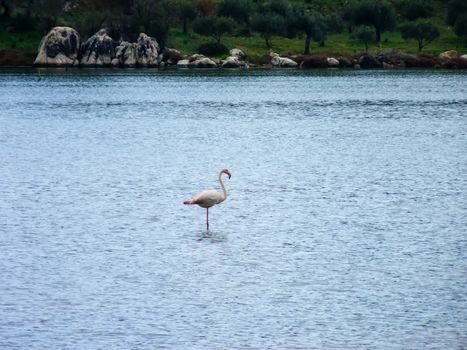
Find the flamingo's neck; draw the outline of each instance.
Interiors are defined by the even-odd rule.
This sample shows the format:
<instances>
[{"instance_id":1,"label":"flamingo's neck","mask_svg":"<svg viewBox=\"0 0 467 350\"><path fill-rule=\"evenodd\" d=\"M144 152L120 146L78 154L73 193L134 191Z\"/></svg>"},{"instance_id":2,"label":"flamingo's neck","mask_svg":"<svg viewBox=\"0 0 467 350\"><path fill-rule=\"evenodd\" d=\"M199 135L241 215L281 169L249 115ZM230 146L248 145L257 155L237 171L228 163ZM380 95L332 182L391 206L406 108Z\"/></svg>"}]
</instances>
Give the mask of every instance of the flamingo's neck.
<instances>
[{"instance_id":1,"label":"flamingo's neck","mask_svg":"<svg viewBox=\"0 0 467 350\"><path fill-rule=\"evenodd\" d=\"M228 194L226 189L222 180L222 176L223 172L222 171L219 175L218 180L220 183L222 190L223 194L223 198L222 198L221 202L225 200L227 198Z\"/></svg>"}]
</instances>

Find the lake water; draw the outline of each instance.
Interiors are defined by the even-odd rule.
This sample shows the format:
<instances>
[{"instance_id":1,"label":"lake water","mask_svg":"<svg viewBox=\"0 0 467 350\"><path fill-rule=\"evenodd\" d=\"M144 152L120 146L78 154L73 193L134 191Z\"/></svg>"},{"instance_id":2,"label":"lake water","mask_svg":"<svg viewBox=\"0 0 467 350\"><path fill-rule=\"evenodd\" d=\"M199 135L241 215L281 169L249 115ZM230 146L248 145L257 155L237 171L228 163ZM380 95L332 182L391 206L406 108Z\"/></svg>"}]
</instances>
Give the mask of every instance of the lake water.
<instances>
[{"instance_id":1,"label":"lake water","mask_svg":"<svg viewBox=\"0 0 467 350\"><path fill-rule=\"evenodd\" d=\"M154 70L1 70L0 83L0 349L432 349L465 349L467 340L467 71L287 71L283 70L158 72ZM203 189L218 188L217 175L224 166L232 169L232 180L225 179L230 198L210 210L210 233L205 232L205 209L180 204Z\"/></svg>"}]
</instances>

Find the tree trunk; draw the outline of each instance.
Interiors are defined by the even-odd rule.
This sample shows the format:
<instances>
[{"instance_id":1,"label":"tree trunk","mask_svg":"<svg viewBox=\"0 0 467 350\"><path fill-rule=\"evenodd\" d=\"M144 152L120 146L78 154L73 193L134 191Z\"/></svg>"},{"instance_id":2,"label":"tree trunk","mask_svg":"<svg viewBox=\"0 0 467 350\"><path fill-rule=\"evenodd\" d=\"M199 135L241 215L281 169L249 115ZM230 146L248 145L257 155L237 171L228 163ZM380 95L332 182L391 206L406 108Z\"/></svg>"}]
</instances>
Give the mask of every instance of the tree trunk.
<instances>
[{"instance_id":1,"label":"tree trunk","mask_svg":"<svg viewBox=\"0 0 467 350\"><path fill-rule=\"evenodd\" d=\"M312 36L308 35L306 37L305 43L304 54L309 54L310 52L311 37Z\"/></svg>"},{"instance_id":2,"label":"tree trunk","mask_svg":"<svg viewBox=\"0 0 467 350\"><path fill-rule=\"evenodd\" d=\"M422 50L423 46L423 42L422 40L418 40L418 52L420 53Z\"/></svg>"},{"instance_id":3,"label":"tree trunk","mask_svg":"<svg viewBox=\"0 0 467 350\"><path fill-rule=\"evenodd\" d=\"M265 39L265 42L268 49L272 49L271 48L270 38L266 36L264 39Z\"/></svg>"},{"instance_id":4,"label":"tree trunk","mask_svg":"<svg viewBox=\"0 0 467 350\"><path fill-rule=\"evenodd\" d=\"M185 18L183 21L183 33L186 34L187 32L187 21Z\"/></svg>"},{"instance_id":5,"label":"tree trunk","mask_svg":"<svg viewBox=\"0 0 467 350\"><path fill-rule=\"evenodd\" d=\"M3 12L2 17L10 17L10 9L6 1L7 0L1 0L0 3L1 7L3 8Z\"/></svg>"},{"instance_id":6,"label":"tree trunk","mask_svg":"<svg viewBox=\"0 0 467 350\"><path fill-rule=\"evenodd\" d=\"M380 28L376 27L375 26L376 34L376 40L379 46L381 45L381 33Z\"/></svg>"}]
</instances>

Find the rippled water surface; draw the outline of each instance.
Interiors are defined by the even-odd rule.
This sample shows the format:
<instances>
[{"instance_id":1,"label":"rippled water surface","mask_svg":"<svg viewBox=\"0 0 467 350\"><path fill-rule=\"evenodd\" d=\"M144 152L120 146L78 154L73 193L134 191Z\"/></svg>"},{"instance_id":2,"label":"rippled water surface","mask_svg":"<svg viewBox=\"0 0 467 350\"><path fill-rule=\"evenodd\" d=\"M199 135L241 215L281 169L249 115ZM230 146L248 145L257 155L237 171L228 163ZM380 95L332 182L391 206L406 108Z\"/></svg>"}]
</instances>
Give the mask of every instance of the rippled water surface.
<instances>
[{"instance_id":1,"label":"rippled water surface","mask_svg":"<svg viewBox=\"0 0 467 350\"><path fill-rule=\"evenodd\" d=\"M292 71L210 72L100 71L3 71L0 75L0 349L423 349L464 349L467 345L467 73L451 71ZM211 232L205 233L204 208L184 206L180 203L205 188L218 188L217 174L225 166L234 174L226 183L230 195L226 202L210 210Z\"/></svg>"}]
</instances>

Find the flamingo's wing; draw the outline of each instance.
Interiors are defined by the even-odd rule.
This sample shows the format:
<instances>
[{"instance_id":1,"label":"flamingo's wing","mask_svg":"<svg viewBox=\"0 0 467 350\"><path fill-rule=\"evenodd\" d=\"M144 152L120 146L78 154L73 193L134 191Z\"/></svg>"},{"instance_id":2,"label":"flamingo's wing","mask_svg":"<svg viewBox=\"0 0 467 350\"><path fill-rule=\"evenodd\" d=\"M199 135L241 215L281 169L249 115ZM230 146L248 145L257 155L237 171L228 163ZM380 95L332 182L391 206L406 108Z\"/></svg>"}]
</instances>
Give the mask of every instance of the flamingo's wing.
<instances>
[{"instance_id":1,"label":"flamingo's wing","mask_svg":"<svg viewBox=\"0 0 467 350\"><path fill-rule=\"evenodd\" d=\"M222 196L218 191L214 190L205 190L194 197L193 202L204 208L208 208L222 201Z\"/></svg>"}]
</instances>

